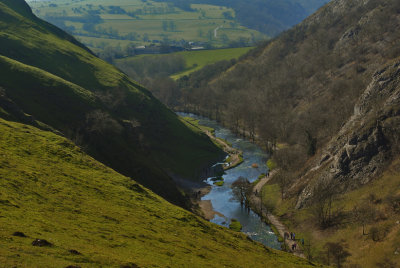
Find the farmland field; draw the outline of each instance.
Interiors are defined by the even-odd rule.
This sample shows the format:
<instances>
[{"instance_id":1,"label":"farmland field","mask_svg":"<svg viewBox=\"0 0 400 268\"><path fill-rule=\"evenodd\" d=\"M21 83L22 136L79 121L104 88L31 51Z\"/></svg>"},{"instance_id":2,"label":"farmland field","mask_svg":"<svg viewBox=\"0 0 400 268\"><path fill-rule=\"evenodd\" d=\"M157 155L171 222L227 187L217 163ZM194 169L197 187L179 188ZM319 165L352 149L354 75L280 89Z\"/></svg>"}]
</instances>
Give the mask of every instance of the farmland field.
<instances>
[{"instance_id":1,"label":"farmland field","mask_svg":"<svg viewBox=\"0 0 400 268\"><path fill-rule=\"evenodd\" d=\"M179 52L168 55L141 55L133 57L125 58L116 60L117 67L118 66L128 65L133 66L140 66L139 61L143 61L143 59L158 58L161 63L162 58L169 57L173 56L182 57L184 61L184 69L169 76L175 80L185 75L189 75L191 73L200 69L209 64L214 63L218 61L225 60L237 59L241 56L248 52L253 47L244 47L242 48L233 48L223 49L209 50L189 51Z\"/></svg>"},{"instance_id":2,"label":"farmland field","mask_svg":"<svg viewBox=\"0 0 400 268\"><path fill-rule=\"evenodd\" d=\"M170 76L174 79L177 79L185 75L187 75L202 68L207 65L223 60L237 59L238 58L247 52L252 48L250 47L246 47L242 48L238 48L222 49L215 50L193 51L188 51L175 53L183 56L186 62L186 70L180 73Z\"/></svg>"},{"instance_id":3,"label":"farmland field","mask_svg":"<svg viewBox=\"0 0 400 268\"><path fill-rule=\"evenodd\" d=\"M225 47L239 41L242 46L253 43L258 40L267 38L267 35L240 25L235 18L235 13L233 9L221 6L201 4L191 4L184 10L169 3L144 0L63 0L38 1L32 0L28 2L36 15L68 31L89 47L96 52L103 50L108 46L125 48L129 45L142 46L164 43L181 46L188 43L194 46Z\"/></svg>"}]
</instances>

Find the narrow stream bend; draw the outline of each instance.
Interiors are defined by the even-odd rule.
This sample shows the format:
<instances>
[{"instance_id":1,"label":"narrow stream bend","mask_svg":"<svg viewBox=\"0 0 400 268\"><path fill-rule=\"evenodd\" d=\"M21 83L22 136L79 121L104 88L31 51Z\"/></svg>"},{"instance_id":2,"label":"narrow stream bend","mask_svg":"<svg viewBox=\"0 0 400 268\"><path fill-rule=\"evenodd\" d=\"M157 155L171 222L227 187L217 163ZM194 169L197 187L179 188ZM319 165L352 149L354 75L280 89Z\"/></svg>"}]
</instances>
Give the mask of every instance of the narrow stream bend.
<instances>
[{"instance_id":1,"label":"narrow stream bend","mask_svg":"<svg viewBox=\"0 0 400 268\"><path fill-rule=\"evenodd\" d=\"M232 195L231 184L241 176L246 178L251 182L255 181L260 174L267 172L266 162L269 155L258 146L244 139L238 137L229 130L220 126L217 122L210 119L192 114L182 113L178 113L180 116L189 117L199 120L199 124L214 128L216 137L222 138L231 143L233 147L242 151L244 160L242 164L232 169L226 171L226 173L223 177L225 182L223 186L215 186L209 178L206 182L212 185L212 190L206 195L202 197L202 200L210 200L214 210L224 215L224 218L217 215L210 222L228 227L231 219L237 219L243 226L242 232L246 234L252 239L272 248L281 249L281 245L276 236L271 229L257 214L252 211L249 214L246 209L242 208L239 202L232 200ZM253 162L257 164L258 168L251 168Z\"/></svg>"}]
</instances>

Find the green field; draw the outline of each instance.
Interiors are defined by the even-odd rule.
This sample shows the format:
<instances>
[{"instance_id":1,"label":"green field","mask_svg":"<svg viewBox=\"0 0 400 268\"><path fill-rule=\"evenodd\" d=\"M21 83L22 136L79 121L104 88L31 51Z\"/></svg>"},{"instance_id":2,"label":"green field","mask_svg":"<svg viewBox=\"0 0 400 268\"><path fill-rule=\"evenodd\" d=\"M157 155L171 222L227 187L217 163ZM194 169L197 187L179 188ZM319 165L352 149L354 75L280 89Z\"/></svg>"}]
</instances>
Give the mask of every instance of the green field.
<instances>
[{"instance_id":1,"label":"green field","mask_svg":"<svg viewBox=\"0 0 400 268\"><path fill-rule=\"evenodd\" d=\"M137 63L145 59L154 58L160 58L160 59L168 57L172 55L179 56L183 57L185 64L185 69L177 73L171 75L171 79L172 78L176 80L185 75L189 75L189 74L202 68L207 65L223 60L227 60L236 59L248 52L253 47L245 47L241 48L231 48L225 49L207 50L189 51L179 52L167 55L141 55L133 57L125 58L116 60L117 67L122 64L132 65L138 65Z\"/></svg>"},{"instance_id":2,"label":"green field","mask_svg":"<svg viewBox=\"0 0 400 268\"><path fill-rule=\"evenodd\" d=\"M70 32L85 44L95 51L99 51L108 46L125 48L128 44L134 44L135 46L148 45L152 43L168 42L176 45L183 41L201 44L206 43L218 47L225 46L234 41L245 40L250 43L267 37L257 31L246 28L237 23L234 10L229 8L220 6L195 4L191 5L191 10L186 11L167 3L151 1L131 0L84 0L78 1L72 0L51 0L49 1L28 1L36 15Z\"/></svg>"},{"instance_id":3,"label":"green field","mask_svg":"<svg viewBox=\"0 0 400 268\"><path fill-rule=\"evenodd\" d=\"M243 48L235 48L214 50L194 51L190 51L180 52L176 53L183 56L186 61L186 67L187 67L185 71L178 74L172 76L173 79L177 79L185 75L189 75L189 74L202 68L207 65L214 63L218 61L225 60L236 59L248 52L253 47L245 47Z\"/></svg>"}]
</instances>

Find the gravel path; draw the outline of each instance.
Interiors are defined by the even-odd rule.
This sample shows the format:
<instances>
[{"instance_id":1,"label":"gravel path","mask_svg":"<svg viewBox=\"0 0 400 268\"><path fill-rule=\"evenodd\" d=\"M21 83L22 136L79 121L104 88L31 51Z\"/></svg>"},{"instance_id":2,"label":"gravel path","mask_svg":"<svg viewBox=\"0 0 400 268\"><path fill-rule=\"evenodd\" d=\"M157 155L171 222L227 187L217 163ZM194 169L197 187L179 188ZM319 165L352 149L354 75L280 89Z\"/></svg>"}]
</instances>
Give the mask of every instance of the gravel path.
<instances>
[{"instance_id":1,"label":"gravel path","mask_svg":"<svg viewBox=\"0 0 400 268\"><path fill-rule=\"evenodd\" d=\"M253 191L250 197L251 201L251 202L255 207L260 208L261 206L261 200L259 196L259 192L260 193L262 188L273 176L276 172L277 171L273 171L268 175L270 176L262 178L255 186L254 185ZM287 227L282 224L277 217L267 211L267 210L263 205L262 208L262 215L263 217L268 219L269 223L273 225L278 231L281 237L285 237L284 233L290 233L290 232L287 228ZM294 241L289 239L285 239L285 242L288 247L293 254L299 257L305 258L305 256L303 252L300 248L301 247L297 247L297 249L293 251L291 249L293 244L296 243L299 245L299 241Z\"/></svg>"}]
</instances>

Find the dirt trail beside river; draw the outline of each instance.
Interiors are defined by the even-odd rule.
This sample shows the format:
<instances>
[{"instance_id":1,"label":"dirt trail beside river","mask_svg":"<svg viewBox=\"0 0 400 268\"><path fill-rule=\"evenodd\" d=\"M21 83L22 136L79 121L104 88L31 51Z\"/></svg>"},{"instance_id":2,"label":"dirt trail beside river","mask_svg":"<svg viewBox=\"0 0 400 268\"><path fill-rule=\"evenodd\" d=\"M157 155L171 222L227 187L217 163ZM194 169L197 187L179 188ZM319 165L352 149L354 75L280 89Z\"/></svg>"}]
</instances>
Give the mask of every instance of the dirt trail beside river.
<instances>
[{"instance_id":1,"label":"dirt trail beside river","mask_svg":"<svg viewBox=\"0 0 400 268\"><path fill-rule=\"evenodd\" d=\"M267 210L262 204L259 195L263 186L272 178L276 171L272 171L269 175L264 177L254 186L253 191L250 197L250 201L252 205L256 208L262 208L261 212L263 217L267 219L269 223L275 227L278 231L280 236L283 238L285 237L284 233L290 233L286 226L281 223L278 218L269 212ZM305 258L304 252L298 246L297 249L291 252L295 255L299 257ZM299 241L294 241L289 239L285 239L285 243L289 248L291 250L293 244L295 243L299 246Z\"/></svg>"}]
</instances>

